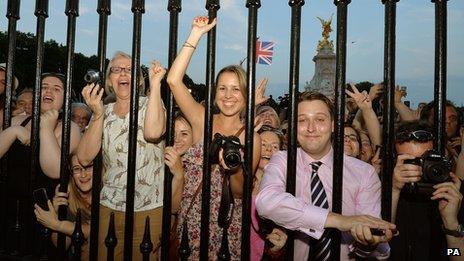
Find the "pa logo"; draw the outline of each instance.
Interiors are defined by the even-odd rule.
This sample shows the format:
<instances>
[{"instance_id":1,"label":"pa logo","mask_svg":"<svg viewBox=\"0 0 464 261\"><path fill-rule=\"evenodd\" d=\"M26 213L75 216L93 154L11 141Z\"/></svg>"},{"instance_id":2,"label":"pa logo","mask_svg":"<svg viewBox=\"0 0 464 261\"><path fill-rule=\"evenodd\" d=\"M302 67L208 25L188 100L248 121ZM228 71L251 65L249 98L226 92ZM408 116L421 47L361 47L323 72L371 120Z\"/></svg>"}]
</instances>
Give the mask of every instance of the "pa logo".
<instances>
[{"instance_id":1,"label":"pa logo","mask_svg":"<svg viewBox=\"0 0 464 261\"><path fill-rule=\"evenodd\" d=\"M461 256L461 253L459 248L447 248L446 251L447 256Z\"/></svg>"}]
</instances>

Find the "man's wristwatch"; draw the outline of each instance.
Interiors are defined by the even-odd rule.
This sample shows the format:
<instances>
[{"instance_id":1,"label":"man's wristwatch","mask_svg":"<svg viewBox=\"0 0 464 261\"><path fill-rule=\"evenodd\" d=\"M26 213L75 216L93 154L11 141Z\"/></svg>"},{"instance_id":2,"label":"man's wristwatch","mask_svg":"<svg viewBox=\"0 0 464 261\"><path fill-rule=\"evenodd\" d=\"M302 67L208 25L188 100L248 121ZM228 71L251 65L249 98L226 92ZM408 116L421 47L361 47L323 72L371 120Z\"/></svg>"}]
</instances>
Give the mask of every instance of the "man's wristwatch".
<instances>
[{"instance_id":1,"label":"man's wristwatch","mask_svg":"<svg viewBox=\"0 0 464 261\"><path fill-rule=\"evenodd\" d=\"M458 238L464 237L464 226L461 224L460 223L456 229L457 230L450 230L442 226L443 231L446 235L450 235L456 237L460 237Z\"/></svg>"}]
</instances>

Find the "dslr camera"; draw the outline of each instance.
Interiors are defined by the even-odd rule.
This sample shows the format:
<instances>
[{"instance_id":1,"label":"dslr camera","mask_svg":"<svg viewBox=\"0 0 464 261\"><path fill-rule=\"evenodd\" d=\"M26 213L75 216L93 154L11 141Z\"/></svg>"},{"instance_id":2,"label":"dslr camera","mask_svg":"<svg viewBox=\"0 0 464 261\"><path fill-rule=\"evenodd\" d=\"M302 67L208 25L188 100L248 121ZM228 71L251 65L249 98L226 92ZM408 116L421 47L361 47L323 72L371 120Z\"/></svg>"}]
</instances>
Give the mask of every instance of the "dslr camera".
<instances>
[{"instance_id":1,"label":"dslr camera","mask_svg":"<svg viewBox=\"0 0 464 261\"><path fill-rule=\"evenodd\" d=\"M223 151L223 158L226 166L232 170L236 170L241 165L242 161L240 150L242 146L238 137L234 136L224 136L218 133L216 133L212 142L211 147L211 153L210 155L214 163L219 163L219 151L222 147Z\"/></svg>"},{"instance_id":2,"label":"dslr camera","mask_svg":"<svg viewBox=\"0 0 464 261\"><path fill-rule=\"evenodd\" d=\"M92 83L101 85L101 73L98 71L93 69L89 69L86 73L84 77L84 81L88 84L92 84Z\"/></svg>"},{"instance_id":3,"label":"dslr camera","mask_svg":"<svg viewBox=\"0 0 464 261\"><path fill-rule=\"evenodd\" d=\"M407 188L409 192L423 194L428 194L433 192L433 186L440 183L446 182L451 180L450 174L452 165L451 161L445 157L439 154L434 151L427 151L420 157L412 159L408 159L404 160L404 164L412 164L417 165L422 167L422 177L420 181L416 183L409 183Z\"/></svg>"}]
</instances>

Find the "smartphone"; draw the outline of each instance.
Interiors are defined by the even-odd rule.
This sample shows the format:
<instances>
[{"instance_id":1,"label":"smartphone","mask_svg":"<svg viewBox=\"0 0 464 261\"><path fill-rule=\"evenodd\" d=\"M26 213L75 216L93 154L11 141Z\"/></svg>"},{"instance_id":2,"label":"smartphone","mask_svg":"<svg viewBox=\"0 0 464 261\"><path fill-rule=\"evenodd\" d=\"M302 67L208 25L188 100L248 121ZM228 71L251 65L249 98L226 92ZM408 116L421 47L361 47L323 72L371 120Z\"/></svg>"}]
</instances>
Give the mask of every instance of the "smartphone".
<instances>
[{"instance_id":1,"label":"smartphone","mask_svg":"<svg viewBox=\"0 0 464 261\"><path fill-rule=\"evenodd\" d=\"M41 207L43 209L47 211L49 211L48 202L48 198L47 193L45 188L40 188L33 191L33 195L34 203Z\"/></svg>"},{"instance_id":2,"label":"smartphone","mask_svg":"<svg viewBox=\"0 0 464 261\"><path fill-rule=\"evenodd\" d=\"M384 236L385 234L385 230L381 229L373 228L369 229L371 230L371 234L375 236ZM399 231L396 229L394 229L392 230L393 236L395 236L399 235Z\"/></svg>"}]
</instances>

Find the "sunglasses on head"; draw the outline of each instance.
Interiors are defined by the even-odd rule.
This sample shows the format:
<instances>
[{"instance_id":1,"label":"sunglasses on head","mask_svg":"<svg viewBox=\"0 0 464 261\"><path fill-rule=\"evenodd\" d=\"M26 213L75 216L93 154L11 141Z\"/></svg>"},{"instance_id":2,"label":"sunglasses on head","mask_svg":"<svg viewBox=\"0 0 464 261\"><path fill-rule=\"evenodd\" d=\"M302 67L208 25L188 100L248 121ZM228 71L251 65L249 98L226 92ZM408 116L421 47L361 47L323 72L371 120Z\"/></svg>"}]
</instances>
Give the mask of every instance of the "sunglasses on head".
<instances>
[{"instance_id":1,"label":"sunglasses on head","mask_svg":"<svg viewBox=\"0 0 464 261\"><path fill-rule=\"evenodd\" d=\"M65 76L63 73L53 72L45 72L47 73L42 73L41 76L43 78L51 76L62 78L63 78L64 80Z\"/></svg>"},{"instance_id":2,"label":"sunglasses on head","mask_svg":"<svg viewBox=\"0 0 464 261\"><path fill-rule=\"evenodd\" d=\"M398 133L397 136L397 140L405 141L414 140L421 142L425 141L429 141L433 140L434 136L431 132L423 130L416 130L418 131L409 132L407 131Z\"/></svg>"}]
</instances>

